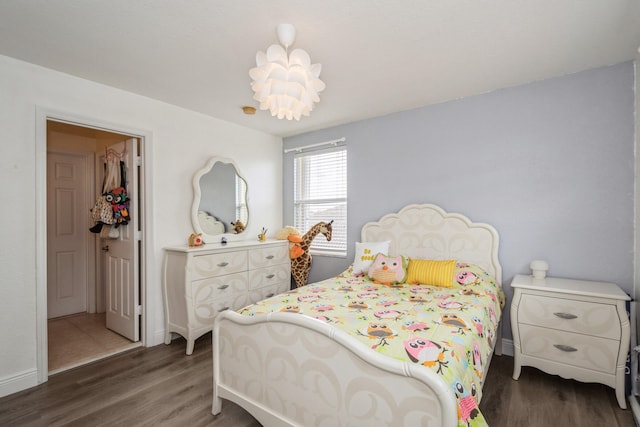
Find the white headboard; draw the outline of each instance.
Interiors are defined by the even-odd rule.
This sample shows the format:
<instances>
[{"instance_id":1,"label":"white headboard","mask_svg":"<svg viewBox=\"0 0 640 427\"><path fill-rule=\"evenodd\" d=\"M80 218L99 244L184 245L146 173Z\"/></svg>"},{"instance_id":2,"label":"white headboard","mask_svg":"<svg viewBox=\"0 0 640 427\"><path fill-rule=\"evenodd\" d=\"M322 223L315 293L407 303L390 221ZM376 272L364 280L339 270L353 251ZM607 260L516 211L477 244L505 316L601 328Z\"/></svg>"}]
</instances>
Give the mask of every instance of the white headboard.
<instances>
[{"instance_id":1,"label":"white headboard","mask_svg":"<svg viewBox=\"0 0 640 427\"><path fill-rule=\"evenodd\" d=\"M361 232L362 242L391 241L390 255L402 255L422 259L453 259L478 265L495 277L497 282L501 284L502 270L498 257L499 236L495 228L486 223L473 223L464 215L446 212L441 208L432 204L413 204L405 207L397 213L387 214L378 221L365 224Z\"/></svg>"}]
</instances>

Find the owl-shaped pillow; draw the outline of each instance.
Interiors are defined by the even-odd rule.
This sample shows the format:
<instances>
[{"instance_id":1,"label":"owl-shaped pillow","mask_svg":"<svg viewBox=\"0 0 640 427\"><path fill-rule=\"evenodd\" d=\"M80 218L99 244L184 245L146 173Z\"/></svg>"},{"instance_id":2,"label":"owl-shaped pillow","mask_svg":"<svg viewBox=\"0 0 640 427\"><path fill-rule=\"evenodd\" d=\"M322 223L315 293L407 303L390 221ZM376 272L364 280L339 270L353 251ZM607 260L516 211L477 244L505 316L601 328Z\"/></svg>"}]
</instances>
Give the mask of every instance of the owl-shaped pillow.
<instances>
[{"instance_id":1,"label":"owl-shaped pillow","mask_svg":"<svg viewBox=\"0 0 640 427\"><path fill-rule=\"evenodd\" d=\"M404 283L406 281L407 273L408 258L400 255L390 257L382 253L378 253L368 271L368 277L375 282L387 285L395 285Z\"/></svg>"}]
</instances>

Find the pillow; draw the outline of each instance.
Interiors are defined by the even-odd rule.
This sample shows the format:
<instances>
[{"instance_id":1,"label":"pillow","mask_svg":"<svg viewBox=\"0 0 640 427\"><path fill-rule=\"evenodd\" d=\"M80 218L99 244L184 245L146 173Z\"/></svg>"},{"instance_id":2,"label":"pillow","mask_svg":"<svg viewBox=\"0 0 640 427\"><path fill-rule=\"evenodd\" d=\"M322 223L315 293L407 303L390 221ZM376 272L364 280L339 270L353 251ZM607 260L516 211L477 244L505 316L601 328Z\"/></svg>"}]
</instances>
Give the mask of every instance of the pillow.
<instances>
[{"instance_id":1,"label":"pillow","mask_svg":"<svg viewBox=\"0 0 640 427\"><path fill-rule=\"evenodd\" d=\"M359 274L366 274L368 271L377 253L382 253L387 254L389 250L390 241L384 241L380 242L355 242L355 257L352 271L354 275Z\"/></svg>"},{"instance_id":2,"label":"pillow","mask_svg":"<svg viewBox=\"0 0 640 427\"><path fill-rule=\"evenodd\" d=\"M378 253L375 258L368 271L367 276L376 282L388 285L402 284L406 281L407 273L407 267L408 261L406 257L400 255L391 257L381 253Z\"/></svg>"},{"instance_id":3,"label":"pillow","mask_svg":"<svg viewBox=\"0 0 640 427\"><path fill-rule=\"evenodd\" d=\"M453 287L454 276L454 272L457 262L456 260L426 260L410 259L407 271L407 283L414 284L424 284L450 288Z\"/></svg>"}]
</instances>

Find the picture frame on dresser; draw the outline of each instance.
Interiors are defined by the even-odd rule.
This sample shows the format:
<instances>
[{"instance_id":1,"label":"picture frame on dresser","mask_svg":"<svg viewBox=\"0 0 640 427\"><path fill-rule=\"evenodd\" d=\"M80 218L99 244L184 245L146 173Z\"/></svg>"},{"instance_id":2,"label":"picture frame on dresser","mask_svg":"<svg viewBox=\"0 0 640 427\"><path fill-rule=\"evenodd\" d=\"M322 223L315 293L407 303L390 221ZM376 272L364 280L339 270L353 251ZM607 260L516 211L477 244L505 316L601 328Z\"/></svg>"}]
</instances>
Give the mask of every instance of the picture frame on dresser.
<instances>
[{"instance_id":1,"label":"picture frame on dresser","mask_svg":"<svg viewBox=\"0 0 640 427\"><path fill-rule=\"evenodd\" d=\"M516 275L510 284L514 291L511 307L511 320L514 348L514 363L513 380L519 379L522 366L533 366L547 373L584 382L598 382L613 388L620 408L626 409L625 390L625 371L630 342L630 323L625 304L631 299L618 285L612 283L549 277L539 279L526 275Z\"/></svg>"}]
</instances>

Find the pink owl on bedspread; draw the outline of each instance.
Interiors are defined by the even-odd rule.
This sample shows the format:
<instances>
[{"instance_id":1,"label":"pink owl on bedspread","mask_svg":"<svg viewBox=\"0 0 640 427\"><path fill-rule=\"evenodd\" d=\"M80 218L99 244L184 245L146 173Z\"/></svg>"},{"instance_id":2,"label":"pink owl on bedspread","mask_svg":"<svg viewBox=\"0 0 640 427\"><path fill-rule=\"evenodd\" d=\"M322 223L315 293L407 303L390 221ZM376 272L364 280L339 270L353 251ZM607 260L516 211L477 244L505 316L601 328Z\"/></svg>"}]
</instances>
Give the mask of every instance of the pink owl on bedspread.
<instances>
[{"instance_id":1,"label":"pink owl on bedspread","mask_svg":"<svg viewBox=\"0 0 640 427\"><path fill-rule=\"evenodd\" d=\"M466 286L477 284L479 282L479 278L474 272L466 270L461 270L456 276L456 282L461 285Z\"/></svg>"},{"instance_id":2,"label":"pink owl on bedspread","mask_svg":"<svg viewBox=\"0 0 640 427\"><path fill-rule=\"evenodd\" d=\"M445 359L445 354L447 350L439 344L424 338L417 337L412 339L404 341L405 350L411 361L421 364L428 367L435 367L438 373L442 373L442 366L447 367L448 363Z\"/></svg>"},{"instance_id":3,"label":"pink owl on bedspread","mask_svg":"<svg viewBox=\"0 0 640 427\"><path fill-rule=\"evenodd\" d=\"M466 390L460 381L456 381L453 387L457 399L459 404L458 407L458 418L463 421L469 426L469 421L475 418L480 414L476 399L476 389L474 384L471 385L471 390Z\"/></svg>"}]
</instances>

